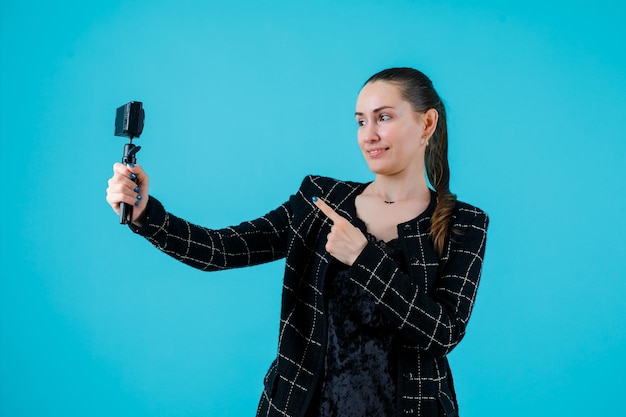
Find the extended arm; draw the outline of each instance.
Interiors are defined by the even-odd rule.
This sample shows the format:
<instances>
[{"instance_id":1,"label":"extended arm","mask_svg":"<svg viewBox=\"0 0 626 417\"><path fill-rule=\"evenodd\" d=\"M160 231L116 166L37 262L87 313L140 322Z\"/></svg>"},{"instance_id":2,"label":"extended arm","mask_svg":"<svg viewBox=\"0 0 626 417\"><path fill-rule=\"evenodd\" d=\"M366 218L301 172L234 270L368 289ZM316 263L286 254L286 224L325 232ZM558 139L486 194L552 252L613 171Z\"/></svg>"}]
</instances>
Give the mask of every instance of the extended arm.
<instances>
[{"instance_id":1,"label":"extended arm","mask_svg":"<svg viewBox=\"0 0 626 417\"><path fill-rule=\"evenodd\" d=\"M258 264L275 260L285 256L286 237L291 216L289 201L264 216L252 221L242 223L237 226L216 230L200 227L166 212L160 202L149 195L149 178L141 167L116 163L113 168L113 175L110 179L106 199L116 213L120 213L120 203L124 202L134 206L132 222L129 226L133 231L145 237L155 246L165 253L193 267L203 270L212 271Z\"/></svg>"},{"instance_id":2,"label":"extended arm","mask_svg":"<svg viewBox=\"0 0 626 417\"><path fill-rule=\"evenodd\" d=\"M215 230L195 225L166 211L158 200L151 196L146 212L145 219L142 226L131 225L132 230L145 237L156 247L165 253L195 268L207 271L212 271L254 265L279 259L285 256L286 236L289 224L290 214L287 203L255 220L242 223L236 226Z\"/></svg>"}]
</instances>

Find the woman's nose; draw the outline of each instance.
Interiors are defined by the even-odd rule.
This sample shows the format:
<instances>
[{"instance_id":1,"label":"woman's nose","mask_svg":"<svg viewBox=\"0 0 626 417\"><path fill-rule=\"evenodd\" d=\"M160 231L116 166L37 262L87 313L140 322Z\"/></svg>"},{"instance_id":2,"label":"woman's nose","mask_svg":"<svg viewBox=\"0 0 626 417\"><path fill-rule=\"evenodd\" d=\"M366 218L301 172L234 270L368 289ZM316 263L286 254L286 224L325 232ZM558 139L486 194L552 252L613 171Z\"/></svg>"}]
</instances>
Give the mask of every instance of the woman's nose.
<instances>
[{"instance_id":1,"label":"woman's nose","mask_svg":"<svg viewBox=\"0 0 626 417\"><path fill-rule=\"evenodd\" d=\"M370 123L363 126L363 140L367 142L371 142L376 141L380 139L378 133L377 127L375 123Z\"/></svg>"}]
</instances>

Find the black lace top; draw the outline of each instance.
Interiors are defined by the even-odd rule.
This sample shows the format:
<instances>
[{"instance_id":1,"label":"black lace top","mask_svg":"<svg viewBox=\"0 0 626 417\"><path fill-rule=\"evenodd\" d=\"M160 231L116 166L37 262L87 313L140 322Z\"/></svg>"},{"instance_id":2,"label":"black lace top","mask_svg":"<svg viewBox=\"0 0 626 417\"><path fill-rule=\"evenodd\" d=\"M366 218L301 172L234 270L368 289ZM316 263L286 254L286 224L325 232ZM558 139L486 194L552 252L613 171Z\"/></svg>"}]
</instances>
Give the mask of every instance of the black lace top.
<instances>
[{"instance_id":1,"label":"black lace top","mask_svg":"<svg viewBox=\"0 0 626 417\"><path fill-rule=\"evenodd\" d=\"M394 328L378 309L373 299L360 287L350 281L347 267L341 265L331 273L326 284L328 305L328 340L326 350L324 373L317 398L316 404L312 404L310 415L317 415L321 417L391 416L396 414L396 372L392 349L392 343ZM396 239L386 243L378 240L370 234L366 234L369 240L383 247L400 265L404 264L400 241ZM317 407L319 414L314 414Z\"/></svg>"}]
</instances>

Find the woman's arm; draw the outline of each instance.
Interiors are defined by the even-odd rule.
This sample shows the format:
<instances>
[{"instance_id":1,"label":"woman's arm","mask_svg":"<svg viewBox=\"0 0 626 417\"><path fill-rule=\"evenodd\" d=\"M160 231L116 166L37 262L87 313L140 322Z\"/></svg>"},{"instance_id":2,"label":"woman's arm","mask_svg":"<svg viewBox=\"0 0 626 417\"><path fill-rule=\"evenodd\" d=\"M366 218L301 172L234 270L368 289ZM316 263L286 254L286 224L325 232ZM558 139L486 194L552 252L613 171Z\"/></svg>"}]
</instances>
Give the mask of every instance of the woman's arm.
<instances>
[{"instance_id":1,"label":"woman's arm","mask_svg":"<svg viewBox=\"0 0 626 417\"><path fill-rule=\"evenodd\" d=\"M236 226L215 230L196 225L167 212L156 198L151 196L142 226L130 225L133 231L143 236L161 251L195 268L207 271L213 271L255 265L280 259L286 255L286 239L290 218L289 202L255 220L244 222Z\"/></svg>"},{"instance_id":2,"label":"woman's arm","mask_svg":"<svg viewBox=\"0 0 626 417\"><path fill-rule=\"evenodd\" d=\"M192 224L165 211L161 203L153 197L149 196L149 178L141 167L116 163L113 168L113 175L110 179L106 199L116 213L120 213L120 203L124 202L134 207L132 221L129 226L133 231L145 237L156 247L165 253L195 268L210 271L253 265L271 261L284 257L286 250L286 238L291 216L290 211L290 201L254 221L244 222L237 226L216 230L209 229Z\"/></svg>"},{"instance_id":3,"label":"woman's arm","mask_svg":"<svg viewBox=\"0 0 626 417\"><path fill-rule=\"evenodd\" d=\"M426 351L435 356L445 356L462 340L473 307L480 278L485 247L488 218L482 211L473 208L461 207L453 227L462 232L462 236L449 244L444 265L439 271L434 288L429 292L400 270L396 262L385 254L384 250L369 242L350 269L350 278L371 295L388 318L397 325L404 336Z\"/></svg>"}]
</instances>

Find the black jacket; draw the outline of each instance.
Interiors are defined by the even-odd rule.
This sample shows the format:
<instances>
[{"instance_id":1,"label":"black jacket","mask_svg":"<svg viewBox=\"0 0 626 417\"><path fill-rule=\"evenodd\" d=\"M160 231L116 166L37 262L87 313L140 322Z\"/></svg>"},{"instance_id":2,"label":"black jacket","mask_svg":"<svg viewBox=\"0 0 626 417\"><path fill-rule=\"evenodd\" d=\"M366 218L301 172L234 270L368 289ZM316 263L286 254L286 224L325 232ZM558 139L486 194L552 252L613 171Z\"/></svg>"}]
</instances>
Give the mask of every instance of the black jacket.
<instances>
[{"instance_id":1,"label":"black jacket","mask_svg":"<svg viewBox=\"0 0 626 417\"><path fill-rule=\"evenodd\" d=\"M327 330L323 287L325 274L330 263L335 261L324 248L331 223L311 202L313 195L322 198L341 215L351 220L354 215L354 200L368 184L339 181L325 177L309 176L303 182L297 193L281 206L258 219L220 230L212 230L193 225L166 212L156 199L150 197L145 224L132 230L142 235L162 251L193 267L209 271L254 265L286 257L279 336L278 353L265 378L265 385L258 409L257 416L303 416L316 388L323 366ZM398 414L422 416L440 415L456 416L458 407L446 355L462 340L473 307L482 266L488 221L487 214L472 206L458 201L452 215L452 226L458 233L449 238L441 259L435 252L428 234L436 199L434 192L429 208L414 220L398 225L398 232L408 264L408 274L403 273L395 262L375 243L369 243L350 269L350 279L369 293L383 312L398 327L393 346L396 354Z\"/></svg>"}]
</instances>

